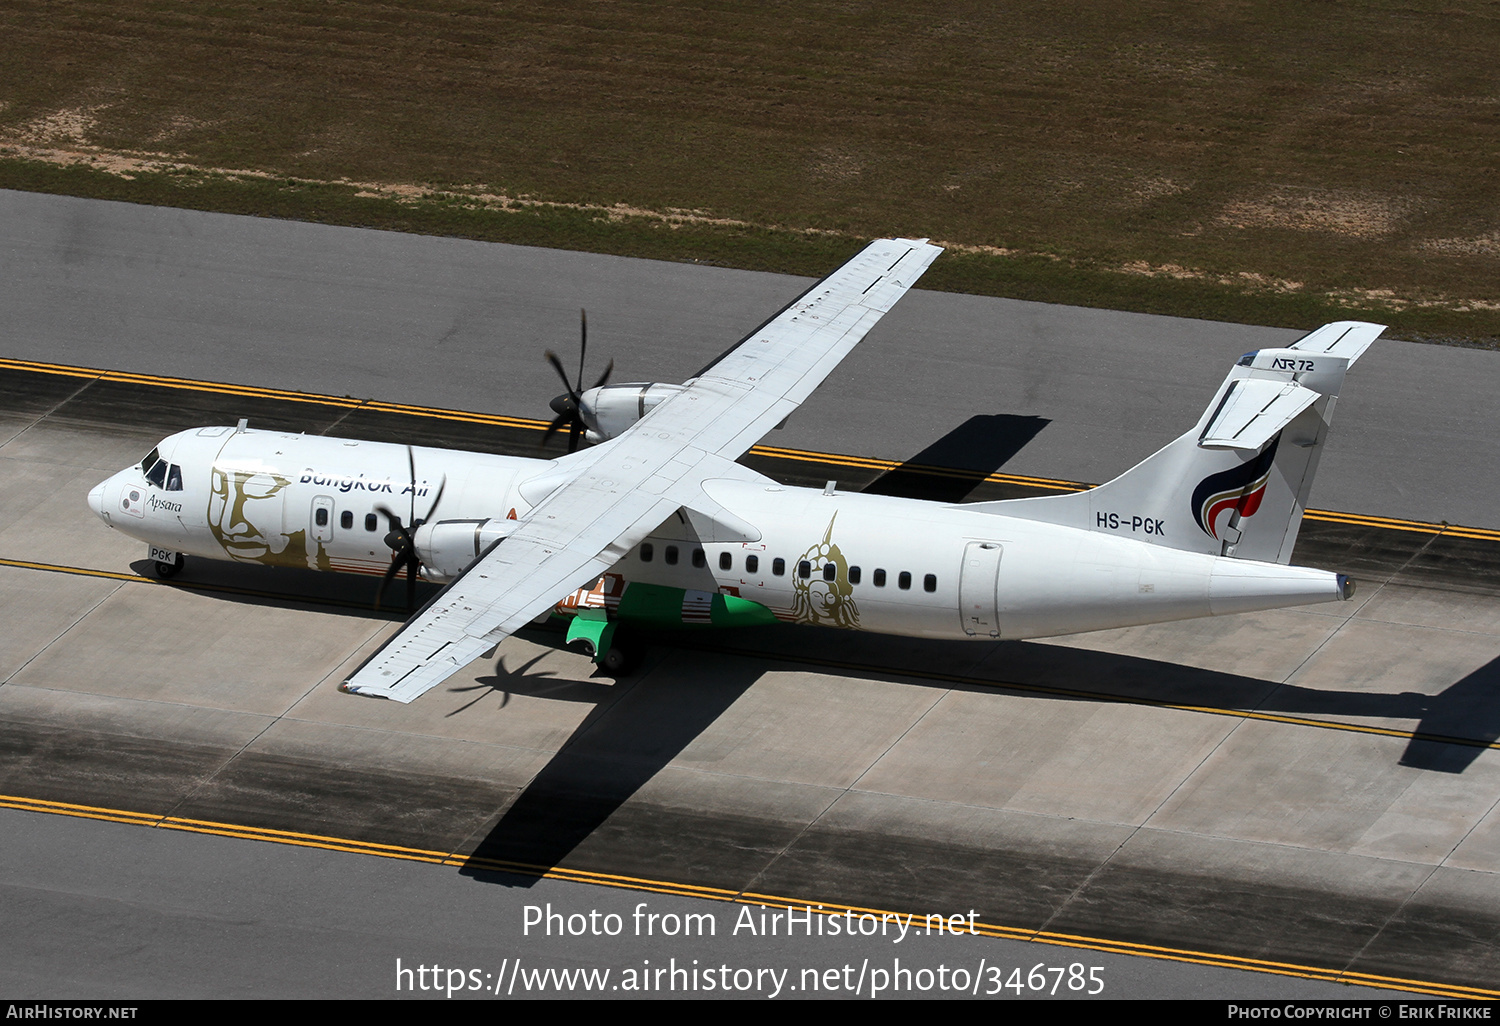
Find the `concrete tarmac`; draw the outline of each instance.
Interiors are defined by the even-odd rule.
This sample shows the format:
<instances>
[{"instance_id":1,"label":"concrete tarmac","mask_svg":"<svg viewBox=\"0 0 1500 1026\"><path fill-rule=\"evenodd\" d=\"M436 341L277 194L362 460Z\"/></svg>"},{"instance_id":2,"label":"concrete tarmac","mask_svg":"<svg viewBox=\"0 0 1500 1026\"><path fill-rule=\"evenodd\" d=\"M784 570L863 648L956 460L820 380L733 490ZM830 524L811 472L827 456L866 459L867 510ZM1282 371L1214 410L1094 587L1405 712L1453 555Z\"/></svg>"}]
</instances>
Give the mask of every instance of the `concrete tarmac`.
<instances>
[{"instance_id":1,"label":"concrete tarmac","mask_svg":"<svg viewBox=\"0 0 1500 1026\"><path fill-rule=\"evenodd\" d=\"M901 911L975 911L981 922L1019 932L1172 948L1199 960L1294 963L1343 979L1395 978L1484 988L1500 966L1496 736L1500 736L1500 596L1457 570L1439 579L1410 574L1411 555L1366 545L1361 598L1352 604L1110 632L1045 643L943 644L798 628L661 638L641 674L613 684L549 633L527 633L411 707L349 698L334 684L398 623L368 611L371 581L193 561L174 586L129 578L140 546L97 522L79 500L89 485L148 446L169 420L234 397L187 395L188 412L166 410L145 391L56 398L34 383L4 409L9 438L0 447L0 556L34 565L0 565L0 613L11 626L0 649L0 795L116 809L147 818L309 834L437 854L472 882L529 886L495 869L517 863L779 900ZM135 426L116 420L120 408L142 411Z\"/></svg>"},{"instance_id":2,"label":"concrete tarmac","mask_svg":"<svg viewBox=\"0 0 1500 1026\"><path fill-rule=\"evenodd\" d=\"M1026 643L947 645L789 628L661 642L641 675L612 685L549 634L524 635L409 708L339 696L333 684L397 626L366 611L368 584L194 563L178 588L112 577L142 564L139 546L100 525L82 504L88 486L144 453L167 420L218 412L190 392L177 410L131 396L103 406L38 389L13 391L0 410L0 557L65 569L0 566L0 611L12 626L0 641L0 794L445 852L476 885L513 861L776 897L895 910L975 910L982 921L1018 930L1316 967L1351 980L1373 975L1485 988L1500 976L1500 819L1495 806L1500 728L1500 600L1471 560L1424 578L1385 539L1346 547L1366 561L1356 603ZM410 250L405 237L2 194L35 224L6 245L6 287L22 308L7 355L360 394L495 409L476 348L450 367L426 334L433 309L379 335L393 356L405 337L420 359L360 362L355 338ZM891 433L841 445L863 405L857 388L835 389L818 449L858 452L898 444ZM1254 329L1183 325L1177 338L1223 329L1211 372L1163 440L1189 422ZM628 261L605 277L625 304L662 276L730 273ZM504 248L417 239L442 250L477 290ZM898 386L931 365L882 364L889 423L924 405ZM1170 406L1183 390L1156 372L1180 353L1170 345L1136 362L1139 386ZM1492 356L1408 346L1462 387L1464 361ZM1409 431L1444 488L1443 433L1430 426ZM1354 512L1430 517L1450 499L1426 490L1407 512L1349 501ZM236 334L237 306L257 309L290 338ZM568 343L531 338L513 360L550 396L549 372L529 348ZM517 250L557 276L605 258ZM286 255L335 247L319 277ZM652 363L684 353L655 334L641 343ZM1081 463L1032 469L1048 477L1101 478ZM206 291L243 281L245 297L203 301ZM1471 472L1467 491L1492 500L1494 480ZM1129 439L1104 437L1114 462L1129 464ZM962 410L932 420L939 435L971 416ZM1047 334L1017 310L1009 330ZM981 301L915 293L907 303ZM758 305L742 332L786 299ZM567 330L577 302L569 298L556 317ZM384 253L373 278L359 254Z\"/></svg>"}]
</instances>

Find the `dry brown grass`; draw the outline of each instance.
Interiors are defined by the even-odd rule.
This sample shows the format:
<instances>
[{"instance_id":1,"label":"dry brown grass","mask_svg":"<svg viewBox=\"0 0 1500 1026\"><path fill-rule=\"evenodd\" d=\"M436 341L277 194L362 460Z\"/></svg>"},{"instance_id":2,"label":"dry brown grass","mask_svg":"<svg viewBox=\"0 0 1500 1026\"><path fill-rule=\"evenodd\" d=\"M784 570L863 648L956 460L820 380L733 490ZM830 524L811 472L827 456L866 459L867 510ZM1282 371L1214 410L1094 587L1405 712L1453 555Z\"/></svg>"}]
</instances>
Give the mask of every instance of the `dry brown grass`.
<instances>
[{"instance_id":1,"label":"dry brown grass","mask_svg":"<svg viewBox=\"0 0 1500 1026\"><path fill-rule=\"evenodd\" d=\"M14 154L102 162L128 174L166 164L310 181L362 183L378 195L464 194L478 204L536 201L693 223L780 227L867 236L906 232L940 238L972 251L1040 254L1105 271L1143 268L1257 289L1391 296L1403 303L1489 303L1499 267L1500 8L1491 3L1323 3L1143 1L1127 5L1051 2L665 4L572 2L489 4L443 0L385 4L266 0L258 4L12 0L0 8L0 142Z\"/></svg>"}]
</instances>

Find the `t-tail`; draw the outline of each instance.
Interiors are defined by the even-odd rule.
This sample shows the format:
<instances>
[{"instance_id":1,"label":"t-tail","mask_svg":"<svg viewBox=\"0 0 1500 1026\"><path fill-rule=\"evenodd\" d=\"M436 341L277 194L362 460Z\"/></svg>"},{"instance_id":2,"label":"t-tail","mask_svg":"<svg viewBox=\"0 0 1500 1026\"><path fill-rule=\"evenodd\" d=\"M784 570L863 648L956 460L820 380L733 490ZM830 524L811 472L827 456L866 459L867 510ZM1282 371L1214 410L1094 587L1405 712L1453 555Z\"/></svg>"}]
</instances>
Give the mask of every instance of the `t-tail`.
<instances>
[{"instance_id":1,"label":"t-tail","mask_svg":"<svg viewBox=\"0 0 1500 1026\"><path fill-rule=\"evenodd\" d=\"M1347 370L1384 329L1383 325L1349 321L1328 324L1285 348L1253 350L1238 361L1194 428L1115 480L1081 493L975 505L992 512L1130 538L1180 550L1283 564L1289 563L1335 405Z\"/></svg>"}]
</instances>

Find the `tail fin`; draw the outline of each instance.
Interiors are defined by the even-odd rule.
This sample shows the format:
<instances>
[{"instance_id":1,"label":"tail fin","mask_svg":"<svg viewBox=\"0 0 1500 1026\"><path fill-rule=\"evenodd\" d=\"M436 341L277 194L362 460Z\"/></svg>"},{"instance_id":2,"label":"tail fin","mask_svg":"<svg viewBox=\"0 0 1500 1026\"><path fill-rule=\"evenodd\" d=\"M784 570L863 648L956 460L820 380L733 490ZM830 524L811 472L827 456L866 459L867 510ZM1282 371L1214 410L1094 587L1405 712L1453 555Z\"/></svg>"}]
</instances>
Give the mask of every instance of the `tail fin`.
<instances>
[{"instance_id":1,"label":"tail fin","mask_svg":"<svg viewBox=\"0 0 1500 1026\"><path fill-rule=\"evenodd\" d=\"M1346 371L1385 328L1362 322L1337 322L1316 330L1284 349L1266 349L1245 354L1237 363L1194 428L1118 478L1087 491L1069 495L974 504L966 508L1139 539L1169 548L1285 564L1289 562L1333 411Z\"/></svg>"}]
</instances>

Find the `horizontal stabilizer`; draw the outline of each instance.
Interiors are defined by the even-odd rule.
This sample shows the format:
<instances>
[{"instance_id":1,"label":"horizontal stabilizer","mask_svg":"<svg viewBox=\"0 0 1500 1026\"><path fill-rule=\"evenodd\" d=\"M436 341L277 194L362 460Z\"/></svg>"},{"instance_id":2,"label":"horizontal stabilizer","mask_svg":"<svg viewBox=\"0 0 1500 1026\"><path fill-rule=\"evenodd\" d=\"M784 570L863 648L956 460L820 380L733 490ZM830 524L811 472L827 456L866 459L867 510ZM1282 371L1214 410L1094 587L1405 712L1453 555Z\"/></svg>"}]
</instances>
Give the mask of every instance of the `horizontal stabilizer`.
<instances>
[{"instance_id":1,"label":"horizontal stabilizer","mask_svg":"<svg viewBox=\"0 0 1500 1026\"><path fill-rule=\"evenodd\" d=\"M1232 380L1222 401L1198 439L1198 444L1205 448L1220 448L1257 451L1319 398L1319 393L1292 382L1252 378Z\"/></svg>"},{"instance_id":2,"label":"horizontal stabilizer","mask_svg":"<svg viewBox=\"0 0 1500 1026\"><path fill-rule=\"evenodd\" d=\"M1313 331L1288 347L1301 351L1345 358L1351 366L1359 357L1384 331L1386 326L1366 322L1347 321L1331 323Z\"/></svg>"}]
</instances>

